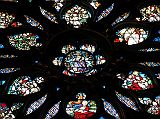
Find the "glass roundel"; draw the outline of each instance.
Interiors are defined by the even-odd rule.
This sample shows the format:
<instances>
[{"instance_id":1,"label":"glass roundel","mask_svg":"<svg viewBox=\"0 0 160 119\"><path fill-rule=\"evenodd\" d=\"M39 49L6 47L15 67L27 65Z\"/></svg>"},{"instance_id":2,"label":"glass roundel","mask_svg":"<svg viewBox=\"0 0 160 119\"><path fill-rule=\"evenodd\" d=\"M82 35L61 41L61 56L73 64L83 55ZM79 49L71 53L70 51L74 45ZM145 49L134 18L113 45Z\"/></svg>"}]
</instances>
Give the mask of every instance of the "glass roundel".
<instances>
[{"instance_id":1,"label":"glass roundel","mask_svg":"<svg viewBox=\"0 0 160 119\"><path fill-rule=\"evenodd\" d=\"M94 57L89 52L85 51L74 51L70 53L66 56L66 57L64 61L64 65L66 66L67 70L71 72L72 73L85 73L90 71L90 69L91 71L95 62L94 61Z\"/></svg>"},{"instance_id":2,"label":"glass roundel","mask_svg":"<svg viewBox=\"0 0 160 119\"><path fill-rule=\"evenodd\" d=\"M159 0L150 1L144 0L55 0L1 0L0 3L0 119L90 119L134 119L142 117L146 119L160 119L160 70L159 55L160 31L159 27L160 17L160 9Z\"/></svg>"}]
</instances>

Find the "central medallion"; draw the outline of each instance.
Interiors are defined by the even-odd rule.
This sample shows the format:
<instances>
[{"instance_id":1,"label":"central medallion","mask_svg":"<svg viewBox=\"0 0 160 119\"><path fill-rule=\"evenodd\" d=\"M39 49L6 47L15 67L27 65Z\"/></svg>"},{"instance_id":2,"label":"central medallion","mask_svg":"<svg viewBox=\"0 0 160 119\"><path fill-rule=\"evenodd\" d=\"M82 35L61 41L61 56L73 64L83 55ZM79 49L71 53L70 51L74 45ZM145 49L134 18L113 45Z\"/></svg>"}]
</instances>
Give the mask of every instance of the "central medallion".
<instances>
[{"instance_id":1,"label":"central medallion","mask_svg":"<svg viewBox=\"0 0 160 119\"><path fill-rule=\"evenodd\" d=\"M64 64L69 72L74 73L86 73L90 71L90 69L91 71L94 65L95 65L94 58L91 53L90 53L86 51L81 51L82 50L78 51L73 51L68 54L64 60Z\"/></svg>"}]
</instances>

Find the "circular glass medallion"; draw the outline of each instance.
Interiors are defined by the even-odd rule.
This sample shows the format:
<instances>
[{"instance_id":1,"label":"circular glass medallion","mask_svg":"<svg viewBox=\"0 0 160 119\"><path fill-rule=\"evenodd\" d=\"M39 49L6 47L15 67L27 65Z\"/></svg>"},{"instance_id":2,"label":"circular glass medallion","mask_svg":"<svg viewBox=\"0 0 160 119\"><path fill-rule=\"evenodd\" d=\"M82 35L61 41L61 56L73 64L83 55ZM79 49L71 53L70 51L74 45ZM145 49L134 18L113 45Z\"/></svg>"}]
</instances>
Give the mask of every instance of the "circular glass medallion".
<instances>
[{"instance_id":1,"label":"circular glass medallion","mask_svg":"<svg viewBox=\"0 0 160 119\"><path fill-rule=\"evenodd\" d=\"M90 71L91 70L92 70L94 63L95 65L94 58L91 53L90 53L86 51L74 51L72 52L71 52L68 54L64 60L64 64L68 71L72 73L85 73Z\"/></svg>"}]
</instances>

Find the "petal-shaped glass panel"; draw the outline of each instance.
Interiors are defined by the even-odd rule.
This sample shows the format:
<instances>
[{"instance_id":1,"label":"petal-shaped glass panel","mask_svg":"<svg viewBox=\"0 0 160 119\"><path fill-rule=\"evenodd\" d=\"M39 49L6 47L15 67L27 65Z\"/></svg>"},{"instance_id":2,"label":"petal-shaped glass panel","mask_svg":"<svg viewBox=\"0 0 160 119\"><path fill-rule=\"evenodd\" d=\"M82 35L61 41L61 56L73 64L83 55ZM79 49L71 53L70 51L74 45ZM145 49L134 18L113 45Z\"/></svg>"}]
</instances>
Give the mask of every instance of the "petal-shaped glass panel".
<instances>
[{"instance_id":1,"label":"petal-shaped glass panel","mask_svg":"<svg viewBox=\"0 0 160 119\"><path fill-rule=\"evenodd\" d=\"M45 101L47 97L47 93L46 95L37 100L38 101L33 102L27 110L26 115L30 114L39 108Z\"/></svg>"},{"instance_id":2,"label":"petal-shaped glass panel","mask_svg":"<svg viewBox=\"0 0 160 119\"><path fill-rule=\"evenodd\" d=\"M125 96L124 96L121 94L117 92L116 91L116 95L118 99L128 107L136 111L139 111L137 107L135 102L129 98Z\"/></svg>"},{"instance_id":3,"label":"petal-shaped glass panel","mask_svg":"<svg viewBox=\"0 0 160 119\"><path fill-rule=\"evenodd\" d=\"M158 48L144 48L146 49L141 49L138 51L147 52L153 52L160 51L160 49Z\"/></svg>"},{"instance_id":4,"label":"petal-shaped glass panel","mask_svg":"<svg viewBox=\"0 0 160 119\"><path fill-rule=\"evenodd\" d=\"M23 16L26 18L27 23L28 23L32 26L36 27L42 30L44 29L42 25L37 21L31 17L30 17L26 15Z\"/></svg>"},{"instance_id":5,"label":"petal-shaped glass panel","mask_svg":"<svg viewBox=\"0 0 160 119\"><path fill-rule=\"evenodd\" d=\"M127 78L121 77L123 78L118 77L123 80L124 80L124 84L123 82L122 87L123 88L129 89L137 91L140 90L144 90L149 89L154 87L153 82L150 78L151 77L149 77L145 74L141 72L137 71L130 71ZM116 75L119 76L121 75Z\"/></svg>"},{"instance_id":6,"label":"petal-shaped glass panel","mask_svg":"<svg viewBox=\"0 0 160 119\"><path fill-rule=\"evenodd\" d=\"M21 69L19 68L3 68L5 69L0 69L0 73L4 73L2 74L15 72Z\"/></svg>"},{"instance_id":7,"label":"petal-shaped glass panel","mask_svg":"<svg viewBox=\"0 0 160 119\"><path fill-rule=\"evenodd\" d=\"M141 103L148 106L147 111L149 113L155 115L160 115L160 96L156 96L154 101L151 99L147 97L139 98L138 98L140 102Z\"/></svg>"},{"instance_id":8,"label":"petal-shaped glass panel","mask_svg":"<svg viewBox=\"0 0 160 119\"><path fill-rule=\"evenodd\" d=\"M95 114L97 109L95 101L91 100L85 100L86 96L85 93L78 93L76 96L77 99L78 97L78 101L72 101L68 102L66 109L66 113L72 117L74 117L76 119L86 119L93 116Z\"/></svg>"},{"instance_id":9,"label":"petal-shaped glass panel","mask_svg":"<svg viewBox=\"0 0 160 119\"><path fill-rule=\"evenodd\" d=\"M12 94L24 96L34 93L38 92L39 90L40 92L40 87L38 85L42 83L43 81L44 83L44 78L40 77L36 77L35 79L31 79L31 77L29 76L21 76L17 78L9 88L8 93L8 94Z\"/></svg>"},{"instance_id":10,"label":"petal-shaped glass panel","mask_svg":"<svg viewBox=\"0 0 160 119\"><path fill-rule=\"evenodd\" d=\"M45 118L46 119L51 119L52 118L58 113L59 109L59 108L61 101L60 101L52 107L48 112Z\"/></svg>"},{"instance_id":11,"label":"petal-shaped glass panel","mask_svg":"<svg viewBox=\"0 0 160 119\"><path fill-rule=\"evenodd\" d=\"M15 15L14 14L10 14L6 12L0 12L0 28L4 28L3 29L8 27L11 22L15 19Z\"/></svg>"},{"instance_id":12,"label":"petal-shaped glass panel","mask_svg":"<svg viewBox=\"0 0 160 119\"><path fill-rule=\"evenodd\" d=\"M143 62L139 64L150 67L155 67L160 66L160 62Z\"/></svg>"},{"instance_id":13,"label":"petal-shaped glass panel","mask_svg":"<svg viewBox=\"0 0 160 119\"><path fill-rule=\"evenodd\" d=\"M142 16L142 21L144 21L155 22L160 21L160 5L150 5L150 6L142 8L140 11L140 13L141 13L143 17Z\"/></svg>"},{"instance_id":14,"label":"petal-shaped glass panel","mask_svg":"<svg viewBox=\"0 0 160 119\"><path fill-rule=\"evenodd\" d=\"M87 23L87 19L90 18L91 18L91 13L86 9L81 6L77 5L76 5L71 8L72 9L67 10L63 16L63 19L65 19L68 25L69 24L73 25L74 28L78 28L82 25L86 23Z\"/></svg>"},{"instance_id":15,"label":"petal-shaped glass panel","mask_svg":"<svg viewBox=\"0 0 160 119\"><path fill-rule=\"evenodd\" d=\"M48 1L54 1L55 3L54 2L53 6L59 13L60 9L64 6L66 0L45 0Z\"/></svg>"},{"instance_id":16,"label":"petal-shaped glass panel","mask_svg":"<svg viewBox=\"0 0 160 119\"><path fill-rule=\"evenodd\" d=\"M100 5L101 7L101 3L97 1L100 1L98 0L90 0L90 5L92 5L96 10Z\"/></svg>"},{"instance_id":17,"label":"petal-shaped glass panel","mask_svg":"<svg viewBox=\"0 0 160 119\"><path fill-rule=\"evenodd\" d=\"M15 58L19 56L13 55L0 55L0 58Z\"/></svg>"},{"instance_id":18,"label":"petal-shaped glass panel","mask_svg":"<svg viewBox=\"0 0 160 119\"><path fill-rule=\"evenodd\" d=\"M55 14L53 14L40 7L40 12L41 10L42 15L52 22L57 23L55 24L59 23L57 21L57 17L56 19Z\"/></svg>"},{"instance_id":19,"label":"petal-shaped glass panel","mask_svg":"<svg viewBox=\"0 0 160 119\"><path fill-rule=\"evenodd\" d=\"M108 16L113 9L114 7L114 2L110 7L101 12L101 13L98 17L96 21L97 22L104 18Z\"/></svg>"},{"instance_id":20,"label":"petal-shaped glass panel","mask_svg":"<svg viewBox=\"0 0 160 119\"><path fill-rule=\"evenodd\" d=\"M112 26L113 26L123 21L128 18L128 17L130 13L128 12L127 12L123 14L116 19L112 24Z\"/></svg>"},{"instance_id":21,"label":"petal-shaped glass panel","mask_svg":"<svg viewBox=\"0 0 160 119\"><path fill-rule=\"evenodd\" d=\"M106 112L113 116L117 119L120 119L119 115L114 107L108 102L104 99L102 99L104 103L104 108Z\"/></svg>"},{"instance_id":22,"label":"petal-shaped glass panel","mask_svg":"<svg viewBox=\"0 0 160 119\"><path fill-rule=\"evenodd\" d=\"M123 29L122 29L117 32L116 33L117 37L118 35L118 39L114 39L116 40L113 42L117 43L120 42L124 42L128 45L132 45L137 44L142 42L148 38L148 31L143 30L145 29L137 28L128 27Z\"/></svg>"},{"instance_id":23,"label":"petal-shaped glass panel","mask_svg":"<svg viewBox=\"0 0 160 119\"><path fill-rule=\"evenodd\" d=\"M15 35L12 36L8 36L10 45L13 47L14 47L19 50L30 50L30 47L33 46L38 47L42 46L42 43L38 43L37 40L38 38L39 40L39 36L33 33L24 33Z\"/></svg>"}]
</instances>

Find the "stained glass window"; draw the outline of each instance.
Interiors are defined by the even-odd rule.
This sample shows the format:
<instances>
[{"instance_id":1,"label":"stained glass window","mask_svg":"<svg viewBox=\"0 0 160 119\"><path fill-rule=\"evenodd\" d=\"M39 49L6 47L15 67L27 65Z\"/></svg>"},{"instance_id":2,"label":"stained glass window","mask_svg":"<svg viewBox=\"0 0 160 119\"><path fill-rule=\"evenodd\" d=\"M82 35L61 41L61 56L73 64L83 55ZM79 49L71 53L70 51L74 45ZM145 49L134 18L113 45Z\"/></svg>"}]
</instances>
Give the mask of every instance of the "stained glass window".
<instances>
[{"instance_id":1,"label":"stained glass window","mask_svg":"<svg viewBox=\"0 0 160 119\"><path fill-rule=\"evenodd\" d=\"M140 43L147 39L148 35L148 31L143 30L145 29L137 28L131 28L127 27L127 28L122 29L116 32L116 35L119 37L113 41L116 43L120 42L124 42L128 45L132 45Z\"/></svg>"},{"instance_id":2,"label":"stained glass window","mask_svg":"<svg viewBox=\"0 0 160 119\"><path fill-rule=\"evenodd\" d=\"M146 119L160 119L160 98L159 94L160 84L160 70L159 55L160 31L159 27L160 17L160 9L159 0L150 1L144 0L79 0L1 0L0 3L0 119L45 119L68 119L72 118L77 119L106 119L110 118L121 119L134 119L142 117Z\"/></svg>"},{"instance_id":3,"label":"stained glass window","mask_svg":"<svg viewBox=\"0 0 160 119\"><path fill-rule=\"evenodd\" d=\"M160 96L156 96L154 100L152 100L152 99L147 97L139 98L138 98L141 103L148 106L147 111L149 113L156 115L160 115L160 107L159 109L160 101Z\"/></svg>"},{"instance_id":4,"label":"stained glass window","mask_svg":"<svg viewBox=\"0 0 160 119\"><path fill-rule=\"evenodd\" d=\"M105 63L106 63L106 58L100 55L98 55L94 56L93 54L96 50L95 46L89 44L85 44L80 46L80 50L75 50L79 48L74 47L76 46L69 45L63 46L62 50L60 51L64 54L66 54L67 55L63 58L64 57L57 57L52 61L54 65L58 65L61 66L63 61L64 64L63 64L66 68L63 72L63 74L71 76L77 76L79 74L85 74L87 76L91 75L96 73L98 71L93 67L97 65L101 65Z\"/></svg>"},{"instance_id":5,"label":"stained glass window","mask_svg":"<svg viewBox=\"0 0 160 119\"><path fill-rule=\"evenodd\" d=\"M41 106L45 101L47 97L47 95L46 95L42 97L36 101L31 104L26 113L26 115L30 114Z\"/></svg>"},{"instance_id":6,"label":"stained glass window","mask_svg":"<svg viewBox=\"0 0 160 119\"><path fill-rule=\"evenodd\" d=\"M120 75L122 74L117 74L117 77L123 80L124 81L122 85L123 88L127 89L136 90L134 91L143 90L149 89L154 87L153 82L150 77L149 77L145 74L141 72L137 71L130 71L128 75L128 77L124 78L126 77L122 75L124 74Z\"/></svg>"},{"instance_id":7,"label":"stained glass window","mask_svg":"<svg viewBox=\"0 0 160 119\"><path fill-rule=\"evenodd\" d=\"M139 64L151 67L155 67L160 66L160 63L158 62L144 62Z\"/></svg>"},{"instance_id":8,"label":"stained glass window","mask_svg":"<svg viewBox=\"0 0 160 119\"><path fill-rule=\"evenodd\" d=\"M116 19L112 24L112 26L116 25L116 24L125 20L126 18L127 20L127 16L128 17L130 13L128 12L127 12L123 14Z\"/></svg>"},{"instance_id":9,"label":"stained glass window","mask_svg":"<svg viewBox=\"0 0 160 119\"><path fill-rule=\"evenodd\" d=\"M94 114L95 112L96 114L96 109L97 109L95 101L91 100L86 100L85 101L86 97L85 93L79 93L76 95L76 99L77 97L78 101L72 101L68 102L66 109L67 114L76 119L86 119L93 116Z\"/></svg>"},{"instance_id":10,"label":"stained glass window","mask_svg":"<svg viewBox=\"0 0 160 119\"><path fill-rule=\"evenodd\" d=\"M45 118L46 119L51 119L52 118L57 114L59 110L59 106L61 102L60 100L59 102L52 107L48 112Z\"/></svg>"},{"instance_id":11,"label":"stained glass window","mask_svg":"<svg viewBox=\"0 0 160 119\"><path fill-rule=\"evenodd\" d=\"M124 96L121 94L117 92L116 93L116 94L119 100L123 103L128 107L134 110L139 111L137 107L135 102L129 98L125 96Z\"/></svg>"},{"instance_id":12,"label":"stained glass window","mask_svg":"<svg viewBox=\"0 0 160 119\"><path fill-rule=\"evenodd\" d=\"M142 15L142 21L144 21L155 22L160 21L160 14L159 16L160 12L160 6L158 5L150 5L152 6L148 6L141 9L140 12Z\"/></svg>"},{"instance_id":13,"label":"stained glass window","mask_svg":"<svg viewBox=\"0 0 160 119\"><path fill-rule=\"evenodd\" d=\"M40 23L32 18L26 15L23 16L26 18L27 23L28 23L32 26L34 26L42 30L44 29Z\"/></svg>"},{"instance_id":14,"label":"stained glass window","mask_svg":"<svg viewBox=\"0 0 160 119\"><path fill-rule=\"evenodd\" d=\"M0 28L4 28L3 29L8 27L11 22L15 19L15 15L11 14L9 14L6 12L0 12Z\"/></svg>"},{"instance_id":15,"label":"stained glass window","mask_svg":"<svg viewBox=\"0 0 160 119\"><path fill-rule=\"evenodd\" d=\"M0 73L10 73L20 70L20 68L3 68L5 69L0 69Z\"/></svg>"},{"instance_id":16,"label":"stained glass window","mask_svg":"<svg viewBox=\"0 0 160 119\"><path fill-rule=\"evenodd\" d=\"M38 92L39 90L40 92L40 87L37 85L42 83L44 82L44 78L42 77L36 77L35 79L31 79L31 77L29 76L20 76L22 77L18 77L9 88L8 93L8 94L12 94L24 96L34 93Z\"/></svg>"},{"instance_id":17,"label":"stained glass window","mask_svg":"<svg viewBox=\"0 0 160 119\"><path fill-rule=\"evenodd\" d=\"M55 14L53 14L40 7L40 12L41 10L42 15L51 21L55 23L59 23L57 21L57 17L56 19Z\"/></svg>"},{"instance_id":18,"label":"stained glass window","mask_svg":"<svg viewBox=\"0 0 160 119\"><path fill-rule=\"evenodd\" d=\"M37 42L37 39L39 39L39 36L35 34L31 33L22 33L24 34L19 34L11 36L8 36L9 41L11 46L14 47L19 50L30 50L30 47L33 46L38 47L42 46L42 44Z\"/></svg>"},{"instance_id":19,"label":"stained glass window","mask_svg":"<svg viewBox=\"0 0 160 119\"><path fill-rule=\"evenodd\" d=\"M0 103L0 117L4 119L11 118L9 119L14 119L15 118L15 114L12 112L21 108L19 107L22 107L23 103L13 103L11 107L9 108L7 104L5 103Z\"/></svg>"},{"instance_id":20,"label":"stained glass window","mask_svg":"<svg viewBox=\"0 0 160 119\"><path fill-rule=\"evenodd\" d=\"M7 82L4 80L0 80L0 86L5 84Z\"/></svg>"},{"instance_id":21,"label":"stained glass window","mask_svg":"<svg viewBox=\"0 0 160 119\"><path fill-rule=\"evenodd\" d=\"M153 41L158 42L160 42L160 37L156 37L156 39L155 37Z\"/></svg>"},{"instance_id":22,"label":"stained glass window","mask_svg":"<svg viewBox=\"0 0 160 119\"><path fill-rule=\"evenodd\" d=\"M144 49L140 49L139 51L146 52L151 52L160 51L160 49L158 48L148 48Z\"/></svg>"},{"instance_id":23,"label":"stained glass window","mask_svg":"<svg viewBox=\"0 0 160 119\"><path fill-rule=\"evenodd\" d=\"M63 7L66 0L53 0L55 3L53 5L54 8L59 12L62 7ZM45 0L48 1L50 0Z\"/></svg>"},{"instance_id":24,"label":"stained glass window","mask_svg":"<svg viewBox=\"0 0 160 119\"><path fill-rule=\"evenodd\" d=\"M108 102L104 99L102 99L104 103L104 108L106 112L113 116L117 119L120 119L119 115L113 106Z\"/></svg>"},{"instance_id":25,"label":"stained glass window","mask_svg":"<svg viewBox=\"0 0 160 119\"><path fill-rule=\"evenodd\" d=\"M104 18L108 16L113 9L114 7L114 2L111 6L103 11L102 12L98 17L96 21L97 22Z\"/></svg>"},{"instance_id":26,"label":"stained glass window","mask_svg":"<svg viewBox=\"0 0 160 119\"><path fill-rule=\"evenodd\" d=\"M0 44L0 49L4 48L4 45L2 44Z\"/></svg>"},{"instance_id":27,"label":"stained glass window","mask_svg":"<svg viewBox=\"0 0 160 119\"><path fill-rule=\"evenodd\" d=\"M0 55L0 58L15 58L19 56L11 55Z\"/></svg>"},{"instance_id":28,"label":"stained glass window","mask_svg":"<svg viewBox=\"0 0 160 119\"><path fill-rule=\"evenodd\" d=\"M82 25L86 23L87 23L87 19L90 18L91 18L91 13L86 9L80 6L76 5L74 6L70 9L67 11L66 12L63 16L63 19L65 19L67 23L68 24L74 25L73 26L74 28L78 28Z\"/></svg>"},{"instance_id":29,"label":"stained glass window","mask_svg":"<svg viewBox=\"0 0 160 119\"><path fill-rule=\"evenodd\" d=\"M91 5L96 9L102 4L97 1L99 0L91 0L90 2L90 6Z\"/></svg>"}]
</instances>

